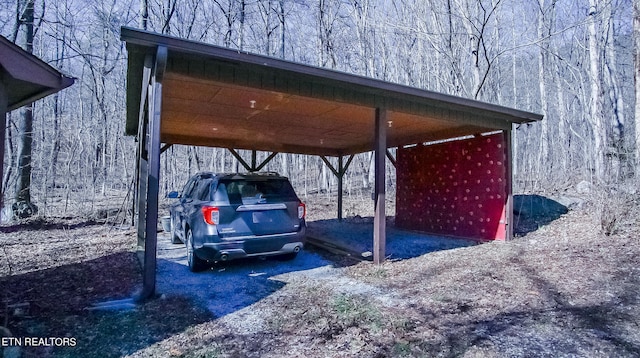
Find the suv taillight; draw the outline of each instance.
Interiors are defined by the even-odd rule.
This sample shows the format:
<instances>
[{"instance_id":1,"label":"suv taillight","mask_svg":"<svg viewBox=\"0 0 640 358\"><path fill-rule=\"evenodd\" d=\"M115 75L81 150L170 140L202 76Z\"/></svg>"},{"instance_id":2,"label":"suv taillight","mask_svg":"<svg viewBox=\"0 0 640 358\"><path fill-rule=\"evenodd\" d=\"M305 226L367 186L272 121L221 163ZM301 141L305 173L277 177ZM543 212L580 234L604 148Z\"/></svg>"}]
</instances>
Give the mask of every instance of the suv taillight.
<instances>
[{"instance_id":1,"label":"suv taillight","mask_svg":"<svg viewBox=\"0 0 640 358\"><path fill-rule=\"evenodd\" d=\"M210 225L216 225L219 223L219 219L220 215L219 210L217 207L207 206L203 206L202 209L203 216L206 223Z\"/></svg>"},{"instance_id":2,"label":"suv taillight","mask_svg":"<svg viewBox=\"0 0 640 358\"><path fill-rule=\"evenodd\" d=\"M299 203L298 210L298 218L300 219L304 219L306 215L306 207L304 203Z\"/></svg>"}]
</instances>

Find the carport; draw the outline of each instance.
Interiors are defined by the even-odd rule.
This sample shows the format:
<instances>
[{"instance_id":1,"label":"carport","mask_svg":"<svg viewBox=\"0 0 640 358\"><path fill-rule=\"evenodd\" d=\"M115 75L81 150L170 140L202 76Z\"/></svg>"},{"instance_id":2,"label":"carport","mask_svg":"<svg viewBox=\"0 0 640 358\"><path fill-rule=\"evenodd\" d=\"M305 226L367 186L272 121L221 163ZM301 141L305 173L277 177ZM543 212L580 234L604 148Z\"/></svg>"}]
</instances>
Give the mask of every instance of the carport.
<instances>
[{"instance_id":1,"label":"carport","mask_svg":"<svg viewBox=\"0 0 640 358\"><path fill-rule=\"evenodd\" d=\"M256 151L272 152L267 161L279 153L319 155L338 178L338 218L342 215L342 178L355 154L370 151L375 153L374 263L382 263L385 257L385 164L387 156L395 163L387 148L397 147L399 164L411 185L406 190L423 190L427 194L441 188L428 188L410 174L422 159L424 143L460 138L493 143L486 133L499 136L499 146L490 145L499 157L492 165L499 163L500 189L503 194L498 198L503 214L502 237L507 240L511 234L511 131L513 125L542 119L540 115L358 76L123 27L120 38L126 42L128 55L126 134L138 136L138 162L137 201L139 246L144 248L143 298L154 294L155 282L160 154L172 144L195 145L228 148L248 171L260 170L267 162L257 163ZM444 156L439 164L434 161L428 175L438 179L443 175L436 167L456 159ZM418 219L405 221L407 228L430 230ZM249 164L237 154L236 149L250 150L253 154ZM330 164L328 157L337 157L337 168ZM486 144L474 144L473 148L482 151ZM470 162L483 159L464 154ZM461 178L456 190L466 190ZM438 184L446 188L448 180L439 179ZM455 168L453 173L446 173L455 181ZM464 206L457 206L456 210L466 210ZM440 225L439 230L446 231L446 226ZM404 210L410 211L408 202Z\"/></svg>"},{"instance_id":2,"label":"carport","mask_svg":"<svg viewBox=\"0 0 640 358\"><path fill-rule=\"evenodd\" d=\"M6 124L6 113L32 103L40 99L70 86L74 83L74 79L66 77L43 61L1 36L0 37L0 211L3 206L3 177Z\"/></svg>"}]
</instances>

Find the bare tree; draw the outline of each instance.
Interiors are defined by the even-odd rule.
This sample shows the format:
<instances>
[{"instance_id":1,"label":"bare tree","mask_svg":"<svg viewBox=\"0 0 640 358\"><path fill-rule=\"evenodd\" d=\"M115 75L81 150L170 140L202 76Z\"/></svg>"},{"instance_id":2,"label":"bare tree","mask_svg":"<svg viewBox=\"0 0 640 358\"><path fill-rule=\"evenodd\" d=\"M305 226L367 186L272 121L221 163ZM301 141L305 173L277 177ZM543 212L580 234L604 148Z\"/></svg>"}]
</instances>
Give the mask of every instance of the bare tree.
<instances>
[{"instance_id":1,"label":"bare tree","mask_svg":"<svg viewBox=\"0 0 640 358\"><path fill-rule=\"evenodd\" d=\"M604 180L605 169L606 131L604 121L602 104L601 100L602 96L602 91L600 67L599 55L600 47L598 43L598 2L595 0L589 0L588 19L589 78L590 92L589 119L592 130L594 142L593 151L593 156L595 175L597 180Z\"/></svg>"},{"instance_id":2,"label":"bare tree","mask_svg":"<svg viewBox=\"0 0 640 358\"><path fill-rule=\"evenodd\" d=\"M636 176L640 174L640 124L639 126L640 118L640 3L636 0L633 4L633 30L634 52L634 69L635 91L634 125L635 133L634 139L635 155L635 168Z\"/></svg>"},{"instance_id":3,"label":"bare tree","mask_svg":"<svg viewBox=\"0 0 640 358\"><path fill-rule=\"evenodd\" d=\"M112 0L94 3L81 0L47 2L47 20L38 15L45 2L29 0L0 3L0 33L23 43L26 33L25 3L35 3L35 20L43 22L33 28L38 56L78 79L77 84L60 95L38 102L31 129L26 127L22 117L12 113L8 122L7 154L13 162L2 179L8 186L7 198L28 193L35 204L63 189L70 207L81 198L97 198L130 181L134 141L122 135L124 111L123 98L126 73L126 54L118 36L119 25L127 25L306 63L384 79L431 90L497 103L546 114L544 122L521 127L515 131L514 147L517 164L514 175L536 185L527 189L551 187L596 176L603 181L621 180L615 169L623 166L624 155L634 149L636 174L640 172L640 130L635 127L640 114L640 79L632 89L631 74L640 77L640 18L637 0L590 0L588 9L579 3L553 0L361 0L319 1L289 0L177 0L134 1ZM163 154L167 173L163 187L174 189L196 170L234 171L238 162L224 149L192 148L176 145ZM330 189L333 178L318 158L281 154L264 169L288 173L293 183L309 192ZM368 192L371 153L356 156L346 177L345 188L352 193ZM26 174L24 146L16 133L32 133L34 127L39 130L31 138L31 176L18 175L19 159ZM24 178L34 182L24 192ZM631 42L635 41L635 52L627 51Z\"/></svg>"},{"instance_id":4,"label":"bare tree","mask_svg":"<svg viewBox=\"0 0 640 358\"><path fill-rule=\"evenodd\" d=\"M538 59L539 93L540 99L540 107L545 118L540 125L541 129L540 144L540 148L538 152L538 159L540 162L548 160L549 154L549 118L550 110L548 100L549 64L550 40L551 25L554 14L555 1L548 7L544 0L538 0L539 15L538 13L537 35L540 40Z\"/></svg>"},{"instance_id":5,"label":"bare tree","mask_svg":"<svg viewBox=\"0 0 640 358\"><path fill-rule=\"evenodd\" d=\"M20 136L18 154L18 179L15 198L15 202L12 207L14 215L20 218L27 218L37 213L37 206L32 203L31 196L32 153L33 137L33 112L34 108L33 104L28 104L23 110L22 118L19 123L19 134ZM25 28L25 40L24 44L25 50L29 53L33 53L34 29L34 0L28 0L24 5L24 10L19 21Z\"/></svg>"},{"instance_id":6,"label":"bare tree","mask_svg":"<svg viewBox=\"0 0 640 358\"><path fill-rule=\"evenodd\" d=\"M608 126L610 130L611 149L609 155L611 159L612 170L610 175L615 179L622 177L627 168L627 143L625 143L625 134L626 128L624 108L624 99L618 77L618 52L615 48L617 29L615 22L615 11L612 3L604 8L603 18L605 35L604 36L603 67L605 88L607 88L607 92L610 108L612 109L611 122Z\"/></svg>"},{"instance_id":7,"label":"bare tree","mask_svg":"<svg viewBox=\"0 0 640 358\"><path fill-rule=\"evenodd\" d=\"M319 57L318 61L320 66L324 67L337 68L337 63L334 45L334 31L337 18L337 13L339 10L339 2L336 8L331 7L332 3L326 0L319 0L317 14L318 36L319 44L317 53Z\"/></svg>"},{"instance_id":8,"label":"bare tree","mask_svg":"<svg viewBox=\"0 0 640 358\"><path fill-rule=\"evenodd\" d=\"M482 90L487 82L495 57L490 53L491 49L490 36L489 32L492 18L500 6L501 0L494 0L490 1L482 0L457 0L457 5L459 10L459 14L464 18L463 24L468 34L471 51L473 83L472 97L476 99L480 99Z\"/></svg>"},{"instance_id":9,"label":"bare tree","mask_svg":"<svg viewBox=\"0 0 640 358\"><path fill-rule=\"evenodd\" d=\"M149 14L149 1L147 0L140 0L140 20L139 25L143 30L147 30L148 28Z\"/></svg>"}]
</instances>

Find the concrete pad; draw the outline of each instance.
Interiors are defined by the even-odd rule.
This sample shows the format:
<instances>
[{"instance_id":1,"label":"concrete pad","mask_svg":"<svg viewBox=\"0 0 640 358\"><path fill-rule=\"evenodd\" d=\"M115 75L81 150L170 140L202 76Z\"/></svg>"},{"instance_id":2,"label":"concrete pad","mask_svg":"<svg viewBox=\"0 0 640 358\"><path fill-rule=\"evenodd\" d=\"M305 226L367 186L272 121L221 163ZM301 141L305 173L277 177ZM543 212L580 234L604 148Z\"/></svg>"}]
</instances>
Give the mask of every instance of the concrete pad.
<instances>
[{"instance_id":1,"label":"concrete pad","mask_svg":"<svg viewBox=\"0 0 640 358\"><path fill-rule=\"evenodd\" d=\"M288 261L280 261L274 258L267 258L263 259L255 258L214 264L210 269L197 273L190 272L187 266L186 255L186 248L184 244L172 244L167 233L158 233L158 252L156 292L161 295L170 295L192 297L208 308L213 315L218 318L243 309L281 289L286 283L273 277L288 273L294 274L322 267L332 267L332 263L314 253L302 250L294 260Z\"/></svg>"},{"instance_id":2,"label":"concrete pad","mask_svg":"<svg viewBox=\"0 0 640 358\"><path fill-rule=\"evenodd\" d=\"M318 241L335 247L353 256L368 259L373 251L373 223L372 218L357 218L346 219L341 222L335 219L308 222L307 235L312 243ZM411 231L400 230L388 224L387 229L386 254L387 259L405 259L419 256L431 252L475 245L479 243L471 240L437 236Z\"/></svg>"}]
</instances>

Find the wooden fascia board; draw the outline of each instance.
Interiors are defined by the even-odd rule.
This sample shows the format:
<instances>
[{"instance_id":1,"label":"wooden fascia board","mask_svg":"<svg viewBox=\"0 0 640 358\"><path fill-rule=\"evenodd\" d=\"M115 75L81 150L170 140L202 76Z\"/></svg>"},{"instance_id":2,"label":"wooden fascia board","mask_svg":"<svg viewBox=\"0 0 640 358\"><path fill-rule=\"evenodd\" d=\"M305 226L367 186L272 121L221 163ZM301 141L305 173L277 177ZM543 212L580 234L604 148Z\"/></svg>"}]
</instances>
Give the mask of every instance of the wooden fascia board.
<instances>
[{"instance_id":1,"label":"wooden fascia board","mask_svg":"<svg viewBox=\"0 0 640 358\"><path fill-rule=\"evenodd\" d=\"M189 54L208 59L244 66L251 69L278 72L283 71L301 79L307 79L312 82L328 84L338 87L344 87L377 98L373 106L384 106L390 109L391 103L380 103L392 98L400 100L407 99L430 106L443 107L473 114L483 113L487 117L493 117L513 123L522 123L541 120L542 115L496 105L392 83L379 80L277 59L265 56L232 50L216 46L138 30L124 27L121 30L121 39L129 44L133 44L144 47L152 47L160 45L166 46L171 53Z\"/></svg>"},{"instance_id":2,"label":"wooden fascia board","mask_svg":"<svg viewBox=\"0 0 640 358\"><path fill-rule=\"evenodd\" d=\"M2 49L3 55L0 59L0 64L10 76L16 79L37 85L50 88L57 88L67 83L67 81L63 81L64 76L58 71L37 57L23 50L0 35L0 49ZM70 77L66 79L72 80Z\"/></svg>"},{"instance_id":3,"label":"wooden fascia board","mask_svg":"<svg viewBox=\"0 0 640 358\"><path fill-rule=\"evenodd\" d=\"M130 135L137 135L139 124L140 108L140 104L142 97L142 91L145 56L152 52L141 52L131 48L127 44L128 52L128 61L126 90L126 104L127 110L126 119L125 134Z\"/></svg>"},{"instance_id":4,"label":"wooden fascia board","mask_svg":"<svg viewBox=\"0 0 640 358\"><path fill-rule=\"evenodd\" d=\"M11 86L22 86L26 88L25 95L20 98L12 98L7 104L8 111L16 109L57 92L72 85L75 81L73 78L64 76L58 71L37 57L25 51L21 48L0 35L0 49L2 53L0 60L0 66L4 71L3 81L11 84Z\"/></svg>"},{"instance_id":5,"label":"wooden fascia board","mask_svg":"<svg viewBox=\"0 0 640 358\"><path fill-rule=\"evenodd\" d=\"M345 82L325 81L321 78L260 66L248 66L241 64L234 64L224 61L218 62L214 60L176 55L169 62L169 72L200 79L206 79L261 90L280 92L289 94L374 108L383 106L392 112L400 112L424 116L436 116L443 120L457 123L487 127L497 130L510 128L513 118L505 113L489 112L441 101L399 93L379 90L364 91L356 85Z\"/></svg>"}]
</instances>

